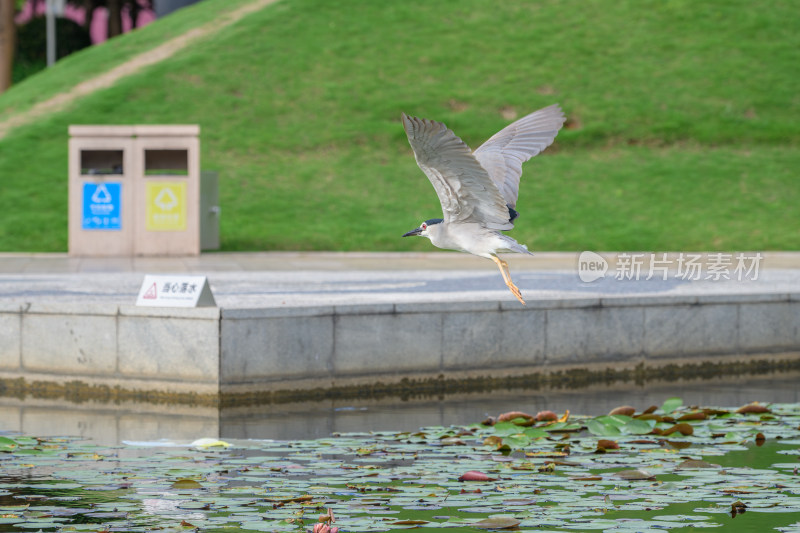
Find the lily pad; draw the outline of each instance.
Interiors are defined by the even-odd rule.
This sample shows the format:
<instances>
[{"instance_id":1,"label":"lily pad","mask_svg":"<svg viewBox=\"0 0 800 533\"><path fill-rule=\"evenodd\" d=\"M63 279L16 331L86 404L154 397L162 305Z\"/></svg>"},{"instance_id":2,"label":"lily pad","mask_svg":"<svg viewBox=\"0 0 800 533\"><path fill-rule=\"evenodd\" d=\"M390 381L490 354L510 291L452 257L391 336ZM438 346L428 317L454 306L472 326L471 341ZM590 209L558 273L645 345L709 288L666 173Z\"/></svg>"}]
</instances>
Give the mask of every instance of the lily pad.
<instances>
[{"instance_id":1,"label":"lily pad","mask_svg":"<svg viewBox=\"0 0 800 533\"><path fill-rule=\"evenodd\" d=\"M480 529L495 530L499 530L516 528L521 523L517 519L505 517L494 517L492 518L488 518L469 524L472 526Z\"/></svg>"}]
</instances>

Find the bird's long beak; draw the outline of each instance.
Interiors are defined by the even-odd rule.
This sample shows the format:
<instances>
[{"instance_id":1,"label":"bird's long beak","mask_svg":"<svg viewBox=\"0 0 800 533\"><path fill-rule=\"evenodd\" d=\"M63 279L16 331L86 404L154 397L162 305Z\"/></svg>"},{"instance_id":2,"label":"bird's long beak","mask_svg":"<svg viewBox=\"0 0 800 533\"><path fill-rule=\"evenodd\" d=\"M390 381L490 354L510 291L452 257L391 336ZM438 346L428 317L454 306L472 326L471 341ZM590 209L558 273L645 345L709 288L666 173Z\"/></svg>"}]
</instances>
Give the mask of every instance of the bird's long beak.
<instances>
[{"instance_id":1,"label":"bird's long beak","mask_svg":"<svg viewBox=\"0 0 800 533\"><path fill-rule=\"evenodd\" d=\"M415 236L420 235L422 230L420 230L422 229L418 227L408 232L403 235L402 236L402 237Z\"/></svg>"}]
</instances>

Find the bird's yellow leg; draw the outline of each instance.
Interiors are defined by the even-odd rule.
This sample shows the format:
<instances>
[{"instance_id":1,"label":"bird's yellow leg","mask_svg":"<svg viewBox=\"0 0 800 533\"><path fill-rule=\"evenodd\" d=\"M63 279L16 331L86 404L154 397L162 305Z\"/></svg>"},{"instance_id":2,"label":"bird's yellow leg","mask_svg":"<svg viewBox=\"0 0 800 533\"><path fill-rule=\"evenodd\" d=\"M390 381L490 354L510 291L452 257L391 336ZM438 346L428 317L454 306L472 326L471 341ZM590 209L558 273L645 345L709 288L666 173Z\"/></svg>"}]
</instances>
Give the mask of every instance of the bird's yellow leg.
<instances>
[{"instance_id":1,"label":"bird's yellow leg","mask_svg":"<svg viewBox=\"0 0 800 533\"><path fill-rule=\"evenodd\" d=\"M521 292L511 279L509 270L508 269L508 264L504 261L495 256L491 256L491 258L497 265L500 271L507 286L511 292L523 305L527 305L521 295Z\"/></svg>"}]
</instances>

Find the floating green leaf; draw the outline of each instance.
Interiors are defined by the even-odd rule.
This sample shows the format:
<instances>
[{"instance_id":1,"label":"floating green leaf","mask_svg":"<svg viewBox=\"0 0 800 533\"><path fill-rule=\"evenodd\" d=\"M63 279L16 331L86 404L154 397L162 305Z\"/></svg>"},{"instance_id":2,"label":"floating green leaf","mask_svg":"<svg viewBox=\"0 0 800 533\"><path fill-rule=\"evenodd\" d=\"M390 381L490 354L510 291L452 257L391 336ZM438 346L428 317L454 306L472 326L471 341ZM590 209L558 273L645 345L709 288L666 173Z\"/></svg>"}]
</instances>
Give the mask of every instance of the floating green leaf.
<instances>
[{"instance_id":1,"label":"floating green leaf","mask_svg":"<svg viewBox=\"0 0 800 533\"><path fill-rule=\"evenodd\" d=\"M0 436L0 452L10 452L17 448L18 446L17 442L11 439L6 437Z\"/></svg>"},{"instance_id":2,"label":"floating green leaf","mask_svg":"<svg viewBox=\"0 0 800 533\"><path fill-rule=\"evenodd\" d=\"M192 479L179 479L171 484L171 487L175 489L200 489L204 487L198 482Z\"/></svg>"},{"instance_id":3,"label":"floating green leaf","mask_svg":"<svg viewBox=\"0 0 800 533\"><path fill-rule=\"evenodd\" d=\"M683 405L683 400L678 397L673 397L664 401L660 409L666 414L671 414Z\"/></svg>"},{"instance_id":4,"label":"floating green leaf","mask_svg":"<svg viewBox=\"0 0 800 533\"><path fill-rule=\"evenodd\" d=\"M520 523L520 521L516 519L507 517L492 517L472 523L472 526L480 529L499 530L516 528Z\"/></svg>"},{"instance_id":5,"label":"floating green leaf","mask_svg":"<svg viewBox=\"0 0 800 533\"><path fill-rule=\"evenodd\" d=\"M630 419L621 429L624 434L641 435L651 433L653 428L655 425L655 421L650 421L635 419Z\"/></svg>"},{"instance_id":6,"label":"floating green leaf","mask_svg":"<svg viewBox=\"0 0 800 533\"><path fill-rule=\"evenodd\" d=\"M522 433L527 436L531 439L537 439L546 437L550 436L548 432L542 429L538 428L526 428Z\"/></svg>"},{"instance_id":7,"label":"floating green leaf","mask_svg":"<svg viewBox=\"0 0 800 533\"><path fill-rule=\"evenodd\" d=\"M499 436L513 435L518 434L523 432L525 428L519 426L510 421L506 422L500 422L494 425L491 432Z\"/></svg>"},{"instance_id":8,"label":"floating green leaf","mask_svg":"<svg viewBox=\"0 0 800 533\"><path fill-rule=\"evenodd\" d=\"M618 426L607 421L605 422L598 419L592 419L587 422L587 428L592 434L600 436L618 436L622 434L622 432Z\"/></svg>"}]
</instances>

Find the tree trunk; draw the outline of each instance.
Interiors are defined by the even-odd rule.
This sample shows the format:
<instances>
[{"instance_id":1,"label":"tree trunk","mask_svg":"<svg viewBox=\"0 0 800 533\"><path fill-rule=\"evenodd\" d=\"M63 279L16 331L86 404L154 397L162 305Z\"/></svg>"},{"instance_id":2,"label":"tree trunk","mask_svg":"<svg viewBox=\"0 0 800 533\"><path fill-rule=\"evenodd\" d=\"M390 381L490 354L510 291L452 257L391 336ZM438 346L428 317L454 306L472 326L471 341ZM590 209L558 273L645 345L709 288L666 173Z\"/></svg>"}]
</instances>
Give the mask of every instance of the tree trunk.
<instances>
[{"instance_id":1,"label":"tree trunk","mask_svg":"<svg viewBox=\"0 0 800 533\"><path fill-rule=\"evenodd\" d=\"M0 0L0 93L4 92L11 85L14 53L16 37L16 30L14 18L15 10L15 0Z\"/></svg>"},{"instance_id":2,"label":"tree trunk","mask_svg":"<svg viewBox=\"0 0 800 533\"><path fill-rule=\"evenodd\" d=\"M87 1L85 4L85 17L84 26L87 31L91 34L92 25L96 11L97 7L98 7L95 3Z\"/></svg>"},{"instance_id":3,"label":"tree trunk","mask_svg":"<svg viewBox=\"0 0 800 533\"><path fill-rule=\"evenodd\" d=\"M109 39L122 33L122 0L107 0L108 18L108 23L107 30Z\"/></svg>"},{"instance_id":4,"label":"tree trunk","mask_svg":"<svg viewBox=\"0 0 800 533\"><path fill-rule=\"evenodd\" d=\"M136 29L138 26L138 18L142 8L137 0L129 3L128 5L129 9L129 17L130 15L132 29Z\"/></svg>"}]
</instances>

